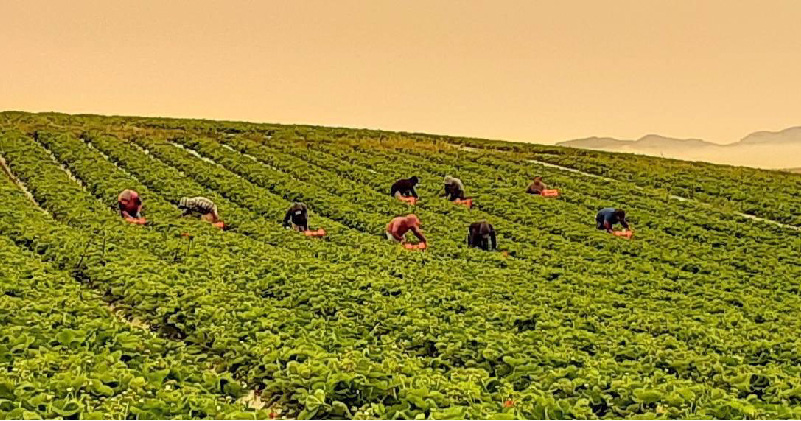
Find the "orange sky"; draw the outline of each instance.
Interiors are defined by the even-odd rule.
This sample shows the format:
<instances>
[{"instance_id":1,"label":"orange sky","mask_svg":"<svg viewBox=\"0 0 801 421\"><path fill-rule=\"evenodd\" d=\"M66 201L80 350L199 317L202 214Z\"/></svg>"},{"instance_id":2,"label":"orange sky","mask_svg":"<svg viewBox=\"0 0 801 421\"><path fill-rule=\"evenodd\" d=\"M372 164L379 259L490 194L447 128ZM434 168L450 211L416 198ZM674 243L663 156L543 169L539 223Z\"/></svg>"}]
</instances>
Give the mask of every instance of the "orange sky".
<instances>
[{"instance_id":1,"label":"orange sky","mask_svg":"<svg viewBox=\"0 0 801 421\"><path fill-rule=\"evenodd\" d=\"M114 1L0 1L0 109L189 117L379 128L531 141L546 143L593 135L635 138L651 133L729 143L757 130L778 130L801 123L801 0L460 1Z\"/></svg>"}]
</instances>

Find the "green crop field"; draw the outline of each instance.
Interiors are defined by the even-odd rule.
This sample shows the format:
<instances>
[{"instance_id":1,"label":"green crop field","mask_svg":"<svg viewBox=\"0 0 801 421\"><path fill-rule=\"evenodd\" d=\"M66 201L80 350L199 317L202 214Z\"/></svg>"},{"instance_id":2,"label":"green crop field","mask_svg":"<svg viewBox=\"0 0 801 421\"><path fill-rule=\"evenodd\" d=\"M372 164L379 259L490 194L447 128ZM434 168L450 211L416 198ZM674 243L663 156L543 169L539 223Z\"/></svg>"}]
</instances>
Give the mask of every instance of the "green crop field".
<instances>
[{"instance_id":1,"label":"green crop field","mask_svg":"<svg viewBox=\"0 0 801 421\"><path fill-rule=\"evenodd\" d=\"M602 418L801 418L801 175L538 145L395 132L216 121L0 112L0 154L4 161L0 193L0 417L5 418ZM419 216L429 243L426 251L409 251L384 239L384 227L391 218L413 212ZM180 218L179 198L199 195L214 199L229 229L223 231L196 219ZM630 242L595 229L596 210L611 206L626 209L637 234ZM293 200L309 205L312 229L324 228L329 235L316 239L282 228L281 219ZM466 247L467 225L485 218L499 231L499 252L486 252ZM117 193L134 188L144 198L146 226L128 225L116 212ZM388 196L392 181L414 175L421 178L421 200L414 208ZM471 210L439 198L445 174L461 178L475 204ZM557 200L524 194L528 182L537 175L563 193Z\"/></svg>"}]
</instances>

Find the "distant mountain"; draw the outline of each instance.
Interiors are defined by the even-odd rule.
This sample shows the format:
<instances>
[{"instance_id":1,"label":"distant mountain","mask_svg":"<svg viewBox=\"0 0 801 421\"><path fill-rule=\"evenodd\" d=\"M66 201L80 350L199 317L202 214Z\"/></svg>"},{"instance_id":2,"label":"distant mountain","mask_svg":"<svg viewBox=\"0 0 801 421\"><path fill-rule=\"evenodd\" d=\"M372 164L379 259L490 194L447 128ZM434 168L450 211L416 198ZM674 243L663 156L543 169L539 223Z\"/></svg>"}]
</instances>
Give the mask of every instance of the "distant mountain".
<instances>
[{"instance_id":1,"label":"distant mountain","mask_svg":"<svg viewBox=\"0 0 801 421\"><path fill-rule=\"evenodd\" d=\"M606 137L593 137L573 140L557 143L558 145L572 147L590 149L617 150L621 150L631 151L639 149L655 150L661 150L711 147L718 145L698 139L680 139L667 137L654 134L650 134L635 140L623 140Z\"/></svg>"},{"instance_id":2,"label":"distant mountain","mask_svg":"<svg viewBox=\"0 0 801 421\"><path fill-rule=\"evenodd\" d=\"M627 140L622 140L605 137L588 137L590 138L578 139L557 143L557 145L573 147L577 148L594 149L622 148L634 142Z\"/></svg>"},{"instance_id":3,"label":"distant mountain","mask_svg":"<svg viewBox=\"0 0 801 421\"><path fill-rule=\"evenodd\" d=\"M729 146L742 145L765 145L769 144L773 145L784 144L801 144L801 126L789 128L778 132L761 131L750 134L738 142L737 142Z\"/></svg>"},{"instance_id":4,"label":"distant mountain","mask_svg":"<svg viewBox=\"0 0 801 421\"><path fill-rule=\"evenodd\" d=\"M650 134L636 140L624 140L607 137L592 137L556 143L562 146L618 152L640 153L694 161L703 161L726 164L778 169L789 168L797 171L796 167L801 168L801 126L775 132L763 131L753 133L738 141L724 146L699 139L679 139Z\"/></svg>"},{"instance_id":5,"label":"distant mountain","mask_svg":"<svg viewBox=\"0 0 801 421\"><path fill-rule=\"evenodd\" d=\"M633 142L633 146L642 148L655 149L688 148L694 148L715 146L716 145L699 139L677 139L653 134L649 134Z\"/></svg>"}]
</instances>

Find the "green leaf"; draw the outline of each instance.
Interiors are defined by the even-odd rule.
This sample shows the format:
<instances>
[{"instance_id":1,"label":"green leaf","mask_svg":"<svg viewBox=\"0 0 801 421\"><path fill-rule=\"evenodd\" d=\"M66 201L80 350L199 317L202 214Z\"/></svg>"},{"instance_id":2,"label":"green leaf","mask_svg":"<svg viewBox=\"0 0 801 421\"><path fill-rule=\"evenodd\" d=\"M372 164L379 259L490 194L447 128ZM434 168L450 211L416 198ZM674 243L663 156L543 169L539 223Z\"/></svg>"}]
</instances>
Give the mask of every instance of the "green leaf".
<instances>
[{"instance_id":1,"label":"green leaf","mask_svg":"<svg viewBox=\"0 0 801 421\"><path fill-rule=\"evenodd\" d=\"M15 385L8 381L0 381L0 399L8 399L12 400L16 398L14 391L15 389Z\"/></svg>"},{"instance_id":2,"label":"green leaf","mask_svg":"<svg viewBox=\"0 0 801 421\"><path fill-rule=\"evenodd\" d=\"M82 411L83 406L80 402L70 399L72 400L60 400L54 401L52 407L55 412L60 415L65 417L69 417L74 415Z\"/></svg>"},{"instance_id":3,"label":"green leaf","mask_svg":"<svg viewBox=\"0 0 801 421\"><path fill-rule=\"evenodd\" d=\"M110 387L105 385L99 380L96 379L91 382L90 390L97 395L109 397L114 395L114 389Z\"/></svg>"},{"instance_id":4,"label":"green leaf","mask_svg":"<svg viewBox=\"0 0 801 421\"><path fill-rule=\"evenodd\" d=\"M24 411L22 417L22 419L27 420L39 420L43 419L38 413L30 411Z\"/></svg>"},{"instance_id":5,"label":"green leaf","mask_svg":"<svg viewBox=\"0 0 801 421\"><path fill-rule=\"evenodd\" d=\"M143 377L139 376L141 377L136 377L131 380L128 385L130 388L134 389L138 389L143 387L147 384L147 380Z\"/></svg>"},{"instance_id":6,"label":"green leaf","mask_svg":"<svg viewBox=\"0 0 801 421\"><path fill-rule=\"evenodd\" d=\"M639 389L634 391L634 395L637 401L644 403L653 403L657 402L661 400L663 395L660 391L651 389Z\"/></svg>"},{"instance_id":7,"label":"green leaf","mask_svg":"<svg viewBox=\"0 0 801 421\"><path fill-rule=\"evenodd\" d=\"M78 331L69 329L64 329L57 334L56 338L58 342L65 346L71 346L73 343L83 341L83 332Z\"/></svg>"}]
</instances>

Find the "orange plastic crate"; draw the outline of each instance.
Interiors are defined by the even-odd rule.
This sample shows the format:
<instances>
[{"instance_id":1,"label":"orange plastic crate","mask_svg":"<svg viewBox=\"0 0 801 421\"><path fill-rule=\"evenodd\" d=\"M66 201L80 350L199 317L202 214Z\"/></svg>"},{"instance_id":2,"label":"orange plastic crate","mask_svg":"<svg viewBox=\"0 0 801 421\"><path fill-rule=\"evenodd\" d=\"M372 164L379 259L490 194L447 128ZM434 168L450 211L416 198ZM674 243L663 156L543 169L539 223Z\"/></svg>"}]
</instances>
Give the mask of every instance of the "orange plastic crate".
<instances>
[{"instance_id":1,"label":"orange plastic crate","mask_svg":"<svg viewBox=\"0 0 801 421\"><path fill-rule=\"evenodd\" d=\"M560 194L558 190L545 190L540 194L544 197L558 197Z\"/></svg>"},{"instance_id":2,"label":"orange plastic crate","mask_svg":"<svg viewBox=\"0 0 801 421\"><path fill-rule=\"evenodd\" d=\"M326 231L321 228L316 231L306 231L305 230L304 235L308 237L322 237L326 235Z\"/></svg>"},{"instance_id":3,"label":"orange plastic crate","mask_svg":"<svg viewBox=\"0 0 801 421\"><path fill-rule=\"evenodd\" d=\"M618 231L613 233L616 236L621 238L630 239L633 237L633 232L631 231Z\"/></svg>"}]
</instances>

